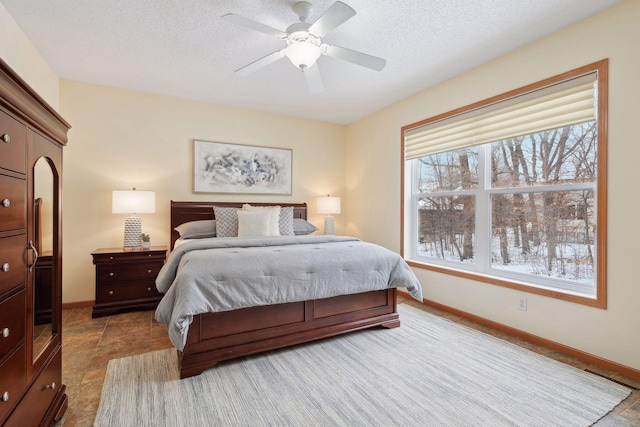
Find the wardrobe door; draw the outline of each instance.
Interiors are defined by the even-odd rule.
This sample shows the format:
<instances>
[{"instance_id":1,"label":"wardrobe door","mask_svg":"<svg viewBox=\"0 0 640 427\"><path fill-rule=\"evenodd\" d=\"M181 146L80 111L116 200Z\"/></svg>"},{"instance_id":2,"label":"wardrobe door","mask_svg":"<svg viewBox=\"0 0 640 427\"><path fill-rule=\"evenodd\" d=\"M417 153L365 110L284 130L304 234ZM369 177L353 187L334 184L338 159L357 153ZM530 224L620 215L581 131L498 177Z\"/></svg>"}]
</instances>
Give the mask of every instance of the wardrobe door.
<instances>
[{"instance_id":1,"label":"wardrobe door","mask_svg":"<svg viewBox=\"0 0 640 427\"><path fill-rule=\"evenodd\" d=\"M32 131L29 136L28 164L29 168L28 211L28 250L30 254L28 267L27 294L30 315L27 326L28 370L32 383L29 390L20 405L20 409L29 407L28 416L35 421L46 420L47 426L66 406L65 388L62 383L61 354L61 284L62 274L61 218L62 146Z\"/></svg>"}]
</instances>

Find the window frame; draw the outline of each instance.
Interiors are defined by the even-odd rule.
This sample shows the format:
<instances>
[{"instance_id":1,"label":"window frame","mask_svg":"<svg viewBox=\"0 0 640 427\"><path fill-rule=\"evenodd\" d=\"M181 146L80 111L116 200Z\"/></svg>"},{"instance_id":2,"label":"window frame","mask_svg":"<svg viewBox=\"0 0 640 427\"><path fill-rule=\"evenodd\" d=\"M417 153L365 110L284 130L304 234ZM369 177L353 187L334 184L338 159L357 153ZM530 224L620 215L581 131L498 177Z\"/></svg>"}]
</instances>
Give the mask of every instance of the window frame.
<instances>
[{"instance_id":1,"label":"window frame","mask_svg":"<svg viewBox=\"0 0 640 427\"><path fill-rule=\"evenodd\" d=\"M599 308L607 309L607 202L608 90L608 59L604 59L519 88L402 127L401 132L401 247L401 254L408 264L413 267L473 280L526 292ZM415 173L405 159L405 136L407 132L425 125L493 104L592 72L597 72L597 167L598 173L595 185L596 220L598 225L595 235L596 239L595 282L595 294L593 298L527 284L521 280L494 276L487 272L460 269L445 263L436 264L407 258L407 252L411 255L410 245L416 245L415 239L408 238L417 234L415 215L407 216L407 210L417 212L409 179L415 179ZM480 192L480 189L455 192L457 196ZM534 186L522 190L526 192L537 192ZM439 191L438 195L448 195ZM507 191L513 193L513 187ZM483 205L484 210L490 208ZM490 189L492 193L497 189Z\"/></svg>"}]
</instances>

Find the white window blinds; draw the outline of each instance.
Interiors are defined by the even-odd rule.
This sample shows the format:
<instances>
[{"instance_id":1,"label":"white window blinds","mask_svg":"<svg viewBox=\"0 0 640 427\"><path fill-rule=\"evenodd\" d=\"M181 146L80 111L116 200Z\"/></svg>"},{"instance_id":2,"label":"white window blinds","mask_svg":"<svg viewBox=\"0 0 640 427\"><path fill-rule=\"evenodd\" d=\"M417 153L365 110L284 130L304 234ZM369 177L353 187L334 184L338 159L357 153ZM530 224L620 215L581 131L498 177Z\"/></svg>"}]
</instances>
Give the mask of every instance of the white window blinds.
<instances>
[{"instance_id":1,"label":"white window blinds","mask_svg":"<svg viewBox=\"0 0 640 427\"><path fill-rule=\"evenodd\" d=\"M597 79L597 73L593 72L585 75L513 97L450 117L414 128L405 131L405 159L409 160L433 154L515 137L585 122L595 120L596 108L595 83Z\"/></svg>"}]
</instances>

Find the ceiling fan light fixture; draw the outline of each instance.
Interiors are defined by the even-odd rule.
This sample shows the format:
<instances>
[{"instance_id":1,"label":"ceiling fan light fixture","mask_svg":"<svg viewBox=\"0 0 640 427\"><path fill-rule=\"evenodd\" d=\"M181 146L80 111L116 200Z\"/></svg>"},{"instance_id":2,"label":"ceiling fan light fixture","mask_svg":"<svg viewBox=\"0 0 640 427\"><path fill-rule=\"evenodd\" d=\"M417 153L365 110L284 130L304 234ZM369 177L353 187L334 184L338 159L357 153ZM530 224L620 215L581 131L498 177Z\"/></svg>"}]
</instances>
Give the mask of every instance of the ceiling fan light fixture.
<instances>
[{"instance_id":1,"label":"ceiling fan light fixture","mask_svg":"<svg viewBox=\"0 0 640 427\"><path fill-rule=\"evenodd\" d=\"M384 59L353 50L333 45L322 43L323 38L356 14L353 8L338 0L333 3L321 16L312 23L308 21L314 9L309 1L298 1L292 5L294 13L298 15L299 21L291 24L285 32L253 20L229 13L220 17L224 20L276 38L286 42L286 47L271 53L235 71L236 75L245 76L281 59L286 56L294 66L302 71L311 93L321 93L324 89L318 66L315 65L321 55L327 56L379 71L383 69L386 63Z\"/></svg>"},{"instance_id":2,"label":"ceiling fan light fixture","mask_svg":"<svg viewBox=\"0 0 640 427\"><path fill-rule=\"evenodd\" d=\"M321 48L312 42L306 41L292 41L285 50L285 54L296 67L300 69L303 69L311 67L321 55Z\"/></svg>"}]
</instances>

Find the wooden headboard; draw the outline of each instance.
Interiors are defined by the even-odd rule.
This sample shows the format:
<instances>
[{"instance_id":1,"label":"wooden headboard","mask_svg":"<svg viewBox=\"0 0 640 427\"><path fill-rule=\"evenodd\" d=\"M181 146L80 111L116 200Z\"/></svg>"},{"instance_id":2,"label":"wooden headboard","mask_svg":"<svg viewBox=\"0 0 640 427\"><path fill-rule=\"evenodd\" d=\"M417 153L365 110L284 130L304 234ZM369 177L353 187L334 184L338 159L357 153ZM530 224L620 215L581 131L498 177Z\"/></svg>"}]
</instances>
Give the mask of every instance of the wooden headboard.
<instances>
[{"instance_id":1,"label":"wooden headboard","mask_svg":"<svg viewBox=\"0 0 640 427\"><path fill-rule=\"evenodd\" d=\"M307 203L262 203L240 202L206 202L176 201L171 200L171 249L173 249L175 241L180 237L175 228L180 225L187 222L199 220L215 220L213 206L226 207L232 207L241 208L243 204L249 203L254 206L271 206L278 205L284 207L294 207L293 218L307 219Z\"/></svg>"}]
</instances>

